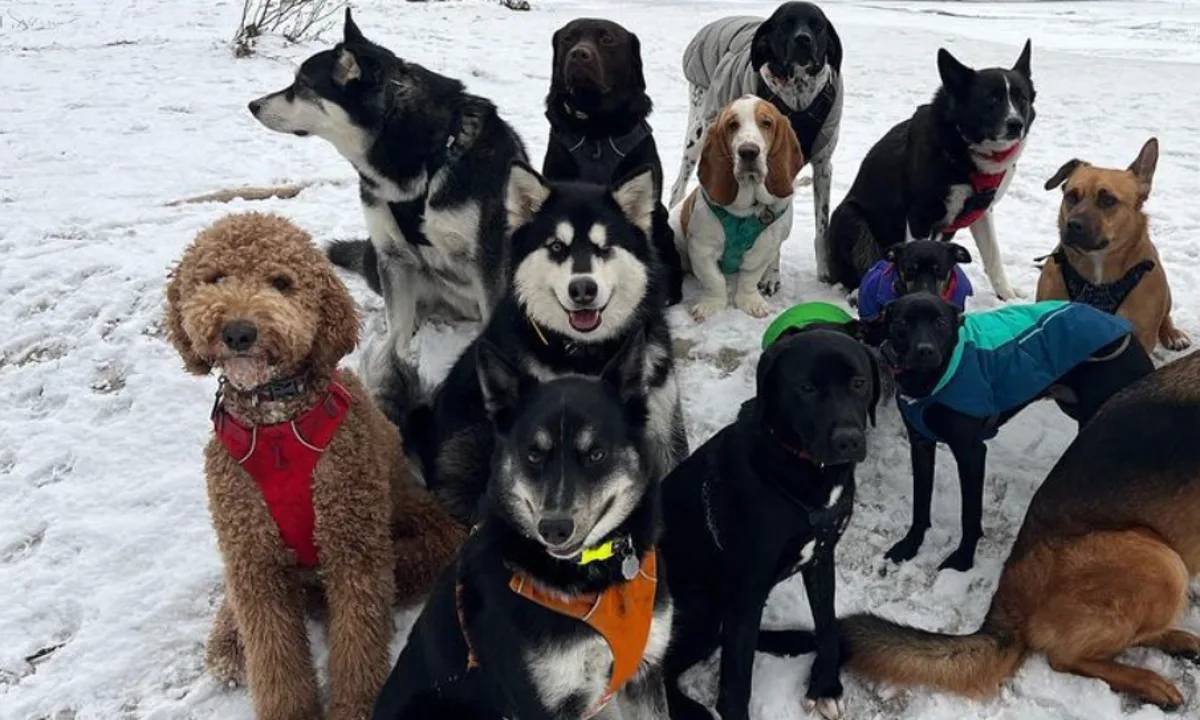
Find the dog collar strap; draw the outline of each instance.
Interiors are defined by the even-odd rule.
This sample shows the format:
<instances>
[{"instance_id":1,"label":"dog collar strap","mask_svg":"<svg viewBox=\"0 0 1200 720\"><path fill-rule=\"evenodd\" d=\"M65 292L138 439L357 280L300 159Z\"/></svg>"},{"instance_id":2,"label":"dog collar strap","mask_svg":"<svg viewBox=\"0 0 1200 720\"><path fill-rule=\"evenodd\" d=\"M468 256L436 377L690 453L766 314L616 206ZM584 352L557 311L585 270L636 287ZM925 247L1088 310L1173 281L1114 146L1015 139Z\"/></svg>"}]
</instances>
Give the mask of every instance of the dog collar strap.
<instances>
[{"instance_id":1,"label":"dog collar strap","mask_svg":"<svg viewBox=\"0 0 1200 720\"><path fill-rule=\"evenodd\" d=\"M976 156L993 163L1001 163L1006 161L1015 155L1021 149L1021 143L1019 142L1006 149L988 153L973 152Z\"/></svg>"},{"instance_id":2,"label":"dog collar strap","mask_svg":"<svg viewBox=\"0 0 1200 720\"><path fill-rule=\"evenodd\" d=\"M791 108L775 93L769 87L763 79L759 78L759 90L756 94L769 100L789 121L800 143L802 154L805 159L811 158L818 135L828 119L837 99L836 75L831 75L830 79L807 107L802 109Z\"/></svg>"},{"instance_id":3,"label":"dog collar strap","mask_svg":"<svg viewBox=\"0 0 1200 720\"><path fill-rule=\"evenodd\" d=\"M725 239L724 247L719 263L722 273L729 275L736 274L741 268L745 254L751 249L762 232L780 216L764 204L759 212L745 216L734 215L724 208L713 203L706 192L702 192L705 201L722 226Z\"/></svg>"},{"instance_id":4,"label":"dog collar strap","mask_svg":"<svg viewBox=\"0 0 1200 720\"><path fill-rule=\"evenodd\" d=\"M252 405L257 406L262 402L285 401L300 396L310 389L310 373L307 372L290 377L274 379L247 391L230 390L228 379L223 375L218 379L217 403L227 393L233 393L250 397Z\"/></svg>"},{"instance_id":5,"label":"dog collar strap","mask_svg":"<svg viewBox=\"0 0 1200 720\"><path fill-rule=\"evenodd\" d=\"M801 448L797 448L783 440L777 432L772 428L767 428L768 433L779 447L793 456L805 462L816 465L807 450Z\"/></svg>"},{"instance_id":6,"label":"dog collar strap","mask_svg":"<svg viewBox=\"0 0 1200 720\"><path fill-rule=\"evenodd\" d=\"M1145 275L1154 269L1155 261L1147 259L1134 265L1120 278L1110 283L1098 284L1091 283L1079 273L1069 261L1064 250L1060 248L1051 255L1058 264L1070 300L1086 304L1108 313L1115 314L1131 292L1135 289Z\"/></svg>"},{"instance_id":7,"label":"dog collar strap","mask_svg":"<svg viewBox=\"0 0 1200 720\"><path fill-rule=\"evenodd\" d=\"M324 397L305 413L289 421L272 425L245 426L233 418L219 402L212 419L215 435L233 459L257 484L267 508L275 521L283 544L294 552L300 566L314 568L319 560L314 534L316 521L312 498L312 476L318 462L336 433L352 402L351 394L335 379Z\"/></svg>"},{"instance_id":8,"label":"dog collar strap","mask_svg":"<svg viewBox=\"0 0 1200 720\"><path fill-rule=\"evenodd\" d=\"M581 720L586 720L599 714L619 691L639 671L649 640L654 613L657 585L657 550L651 547L642 558L636 574L632 579L612 586L602 592L565 597L559 593L541 588L524 573L515 572L510 581L510 589L520 596L559 614L584 622L604 638L612 655L612 670L606 691L599 701L581 716Z\"/></svg>"},{"instance_id":9,"label":"dog collar strap","mask_svg":"<svg viewBox=\"0 0 1200 720\"><path fill-rule=\"evenodd\" d=\"M614 540L610 540L594 547L583 550L578 561L578 565L585 565L619 556L623 558L622 567L622 572L626 580L632 580L638 569L638 563L634 555L632 541L627 535Z\"/></svg>"},{"instance_id":10,"label":"dog collar strap","mask_svg":"<svg viewBox=\"0 0 1200 720\"><path fill-rule=\"evenodd\" d=\"M620 165L631 152L652 135L652 129L644 119L625 135L594 138L562 129L552 129L552 138L565 147L575 160L579 169L581 181L608 186L616 180L616 172ZM569 113L574 114L569 104L563 104Z\"/></svg>"},{"instance_id":11,"label":"dog collar strap","mask_svg":"<svg viewBox=\"0 0 1200 720\"><path fill-rule=\"evenodd\" d=\"M1007 170L997 173L971 173L968 178L972 189L972 194L966 198L960 211L954 221L942 229L943 239L948 239L959 230L968 228L981 218L989 209L994 200L997 191L1007 175Z\"/></svg>"}]
</instances>

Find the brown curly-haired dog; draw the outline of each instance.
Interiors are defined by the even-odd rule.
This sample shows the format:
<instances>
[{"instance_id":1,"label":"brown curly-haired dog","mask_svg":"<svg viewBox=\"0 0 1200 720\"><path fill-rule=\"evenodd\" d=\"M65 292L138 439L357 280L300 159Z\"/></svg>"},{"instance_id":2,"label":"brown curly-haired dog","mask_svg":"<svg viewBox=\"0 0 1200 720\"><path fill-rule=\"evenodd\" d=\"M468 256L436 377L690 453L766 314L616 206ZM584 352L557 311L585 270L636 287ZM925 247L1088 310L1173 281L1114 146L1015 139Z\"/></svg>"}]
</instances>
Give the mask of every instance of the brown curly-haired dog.
<instances>
[{"instance_id":1,"label":"brown curly-haired dog","mask_svg":"<svg viewBox=\"0 0 1200 720\"><path fill-rule=\"evenodd\" d=\"M199 234L173 272L167 290L167 330L190 373L204 375L217 368L223 378L213 415L215 432L205 452L209 507L225 567L226 597L217 614L208 643L206 663L213 675L224 681L249 683L258 719L307 720L323 717L305 624L305 590L318 584L327 602L329 627L330 719L365 719L387 672L393 601L421 596L452 557L463 538L462 530L410 476L398 431L371 402L358 377L335 366L357 343L358 319L354 302L311 237L283 217L255 213L226 216Z\"/></svg>"}]
</instances>

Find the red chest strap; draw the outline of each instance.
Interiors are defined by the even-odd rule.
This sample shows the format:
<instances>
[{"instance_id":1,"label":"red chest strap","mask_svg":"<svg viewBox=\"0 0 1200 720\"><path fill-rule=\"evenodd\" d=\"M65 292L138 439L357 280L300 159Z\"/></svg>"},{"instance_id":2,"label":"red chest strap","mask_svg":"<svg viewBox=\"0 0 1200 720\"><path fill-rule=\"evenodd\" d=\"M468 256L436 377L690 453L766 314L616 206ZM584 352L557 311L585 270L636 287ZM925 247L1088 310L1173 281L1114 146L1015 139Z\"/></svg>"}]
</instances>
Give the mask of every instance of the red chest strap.
<instances>
[{"instance_id":1,"label":"red chest strap","mask_svg":"<svg viewBox=\"0 0 1200 720\"><path fill-rule=\"evenodd\" d=\"M321 456L335 435L352 402L352 396L337 380L336 373L325 396L304 414L289 421L273 425L243 426L221 407L213 416L214 432L231 456L254 479L279 530L283 543L295 552L299 565L315 568L319 559L314 537L315 513L312 501L312 475Z\"/></svg>"}]
</instances>

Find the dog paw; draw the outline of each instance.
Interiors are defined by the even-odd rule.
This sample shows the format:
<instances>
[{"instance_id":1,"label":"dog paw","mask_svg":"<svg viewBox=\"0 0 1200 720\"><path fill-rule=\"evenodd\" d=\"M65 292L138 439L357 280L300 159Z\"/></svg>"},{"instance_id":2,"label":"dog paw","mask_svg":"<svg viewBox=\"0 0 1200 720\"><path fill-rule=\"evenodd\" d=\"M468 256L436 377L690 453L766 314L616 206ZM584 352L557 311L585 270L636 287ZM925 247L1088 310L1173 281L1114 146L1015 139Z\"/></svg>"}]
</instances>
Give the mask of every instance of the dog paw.
<instances>
[{"instance_id":1,"label":"dog paw","mask_svg":"<svg viewBox=\"0 0 1200 720\"><path fill-rule=\"evenodd\" d=\"M753 317L760 318L766 317L769 313L769 307L762 295L757 292L752 293L735 295L734 302L735 306Z\"/></svg>"},{"instance_id":2,"label":"dog paw","mask_svg":"<svg viewBox=\"0 0 1200 720\"><path fill-rule=\"evenodd\" d=\"M973 568L974 558L974 548L966 549L962 547L956 550L939 565L939 571L944 570L953 570L961 572L967 572Z\"/></svg>"},{"instance_id":3,"label":"dog paw","mask_svg":"<svg viewBox=\"0 0 1200 720\"><path fill-rule=\"evenodd\" d=\"M843 707L840 699L830 698L823 698L816 700L806 699L804 702L804 709L810 714L817 713L827 720L840 720L845 717Z\"/></svg>"},{"instance_id":4,"label":"dog paw","mask_svg":"<svg viewBox=\"0 0 1200 720\"><path fill-rule=\"evenodd\" d=\"M1178 329L1174 329L1169 332L1163 333L1161 340L1163 345L1168 349L1174 351L1181 351L1186 349L1191 346L1192 342L1190 336L1186 333Z\"/></svg>"},{"instance_id":5,"label":"dog paw","mask_svg":"<svg viewBox=\"0 0 1200 720\"><path fill-rule=\"evenodd\" d=\"M1006 284L995 288L995 294L999 300L1006 302L1018 299L1022 299L1027 297L1028 293L1022 289L1013 287Z\"/></svg>"},{"instance_id":6,"label":"dog paw","mask_svg":"<svg viewBox=\"0 0 1200 720\"><path fill-rule=\"evenodd\" d=\"M1182 706L1185 700L1182 694L1174 683L1160 676L1156 673L1150 672L1139 694L1144 700L1157 706L1166 712L1173 712Z\"/></svg>"},{"instance_id":7,"label":"dog paw","mask_svg":"<svg viewBox=\"0 0 1200 720\"><path fill-rule=\"evenodd\" d=\"M923 543L923 535L916 535L910 532L906 537L892 547L885 555L886 559L896 563L901 563L906 562L914 558Z\"/></svg>"},{"instance_id":8,"label":"dog paw","mask_svg":"<svg viewBox=\"0 0 1200 720\"><path fill-rule=\"evenodd\" d=\"M774 296L781 289L781 283L779 273L775 270L771 270L758 282L757 287L761 295L768 297Z\"/></svg>"},{"instance_id":9,"label":"dog paw","mask_svg":"<svg viewBox=\"0 0 1200 720\"><path fill-rule=\"evenodd\" d=\"M698 322L702 322L718 312L726 308L727 303L724 297L720 298L708 298L701 301L692 307L692 316Z\"/></svg>"}]
</instances>

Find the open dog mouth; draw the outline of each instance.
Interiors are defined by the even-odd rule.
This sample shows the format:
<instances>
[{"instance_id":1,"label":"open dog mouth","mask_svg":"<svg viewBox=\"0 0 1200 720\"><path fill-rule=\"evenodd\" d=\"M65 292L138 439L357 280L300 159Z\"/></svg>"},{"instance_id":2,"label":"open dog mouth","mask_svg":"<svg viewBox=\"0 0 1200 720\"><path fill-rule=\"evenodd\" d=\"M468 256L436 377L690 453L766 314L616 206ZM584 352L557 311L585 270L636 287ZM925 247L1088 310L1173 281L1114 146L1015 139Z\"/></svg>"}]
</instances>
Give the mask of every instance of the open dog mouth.
<instances>
[{"instance_id":1,"label":"open dog mouth","mask_svg":"<svg viewBox=\"0 0 1200 720\"><path fill-rule=\"evenodd\" d=\"M605 308L589 308L571 309L564 307L563 309L567 313L570 326L573 330L582 333L589 333L595 331L602 323L602 316Z\"/></svg>"},{"instance_id":2,"label":"open dog mouth","mask_svg":"<svg viewBox=\"0 0 1200 720\"><path fill-rule=\"evenodd\" d=\"M266 383L273 379L275 374L275 368L269 358L261 353L228 355L219 358L213 363L233 386L241 390L250 390Z\"/></svg>"}]
</instances>

